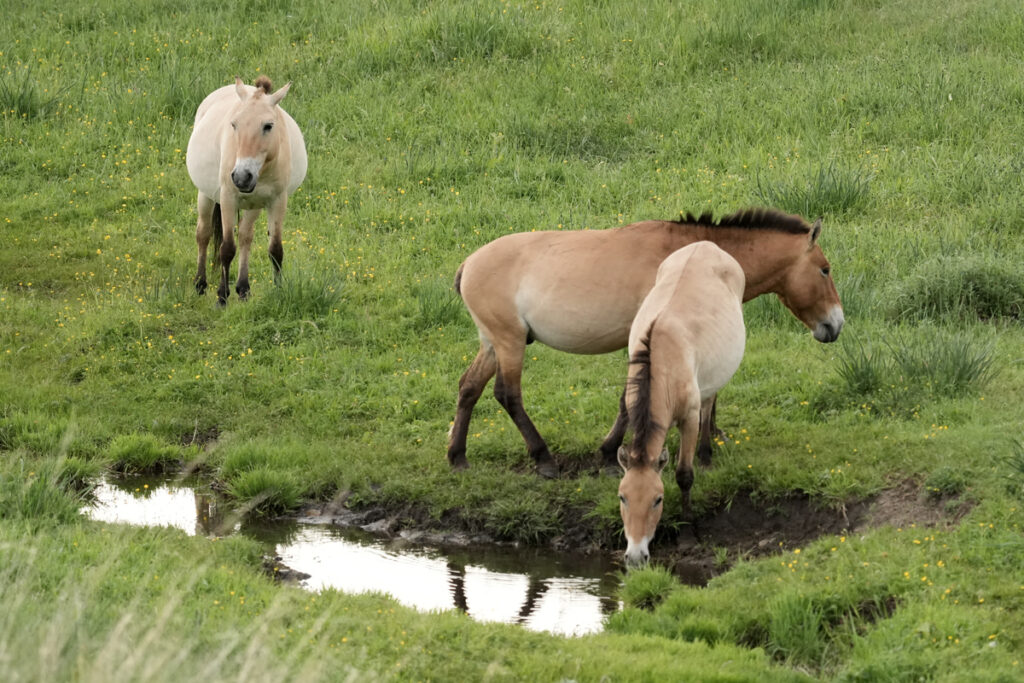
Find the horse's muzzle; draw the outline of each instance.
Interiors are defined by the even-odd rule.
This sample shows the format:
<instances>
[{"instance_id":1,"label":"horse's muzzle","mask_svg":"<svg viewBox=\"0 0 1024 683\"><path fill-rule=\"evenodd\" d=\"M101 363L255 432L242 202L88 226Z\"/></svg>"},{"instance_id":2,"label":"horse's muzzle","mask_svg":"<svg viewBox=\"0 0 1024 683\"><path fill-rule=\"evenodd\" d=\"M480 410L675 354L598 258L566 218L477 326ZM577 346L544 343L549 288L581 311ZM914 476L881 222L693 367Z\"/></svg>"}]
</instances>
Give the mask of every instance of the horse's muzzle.
<instances>
[{"instance_id":1,"label":"horse's muzzle","mask_svg":"<svg viewBox=\"0 0 1024 683\"><path fill-rule=\"evenodd\" d=\"M257 176L247 170L239 169L235 169L231 174L231 178L233 183L240 192L247 193L253 192L257 183Z\"/></svg>"},{"instance_id":2,"label":"horse's muzzle","mask_svg":"<svg viewBox=\"0 0 1024 683\"><path fill-rule=\"evenodd\" d=\"M843 312L841 308L836 306L830 312L827 318L819 322L813 331L813 335L816 340L823 343L828 343L836 341L841 331L845 321Z\"/></svg>"}]
</instances>

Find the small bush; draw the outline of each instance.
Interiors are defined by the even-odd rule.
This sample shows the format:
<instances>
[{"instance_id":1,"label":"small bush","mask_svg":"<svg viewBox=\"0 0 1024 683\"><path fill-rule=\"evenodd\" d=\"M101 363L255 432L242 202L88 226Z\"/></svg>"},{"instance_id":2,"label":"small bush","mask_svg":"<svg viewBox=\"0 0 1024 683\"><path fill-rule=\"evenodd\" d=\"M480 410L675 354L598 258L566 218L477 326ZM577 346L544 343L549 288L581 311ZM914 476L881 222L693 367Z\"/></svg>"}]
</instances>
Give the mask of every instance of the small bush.
<instances>
[{"instance_id":1,"label":"small bush","mask_svg":"<svg viewBox=\"0 0 1024 683\"><path fill-rule=\"evenodd\" d=\"M811 219L828 214L838 214L860 206L866 202L870 188L870 180L867 174L860 170L839 169L833 162L825 166L821 166L807 181L789 180L770 182L757 178L757 196L763 204L776 207Z\"/></svg>"},{"instance_id":2,"label":"small bush","mask_svg":"<svg viewBox=\"0 0 1024 683\"><path fill-rule=\"evenodd\" d=\"M181 464L181 454L178 447L164 444L152 435L135 433L115 437L109 444L107 454L114 470L127 473L152 473L163 472Z\"/></svg>"},{"instance_id":3,"label":"small bush","mask_svg":"<svg viewBox=\"0 0 1024 683\"><path fill-rule=\"evenodd\" d=\"M992 256L968 255L964 256L940 256L921 263L903 280L895 285L887 298L889 316L896 319L917 319L940 318L993 320L1002 318L1021 319L1024 312L1024 273L1018 263Z\"/></svg>"},{"instance_id":4,"label":"small bush","mask_svg":"<svg viewBox=\"0 0 1024 683\"><path fill-rule=\"evenodd\" d=\"M681 585L668 569L658 566L652 566L631 571L625 578L619 593L620 598L626 606L644 609L651 609L662 603L670 594Z\"/></svg>"}]
</instances>

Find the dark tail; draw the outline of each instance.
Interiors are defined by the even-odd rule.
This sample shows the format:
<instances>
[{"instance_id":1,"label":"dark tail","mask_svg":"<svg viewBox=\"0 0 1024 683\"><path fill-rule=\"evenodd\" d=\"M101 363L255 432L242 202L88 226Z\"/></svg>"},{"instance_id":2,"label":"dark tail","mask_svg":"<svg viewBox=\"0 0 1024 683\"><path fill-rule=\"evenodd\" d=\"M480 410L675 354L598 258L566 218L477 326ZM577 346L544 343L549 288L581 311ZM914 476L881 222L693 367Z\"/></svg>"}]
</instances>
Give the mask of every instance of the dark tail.
<instances>
[{"instance_id":1,"label":"dark tail","mask_svg":"<svg viewBox=\"0 0 1024 683\"><path fill-rule=\"evenodd\" d=\"M454 282L454 288L457 294L461 297L461 282L465 261L459 267L456 274Z\"/></svg>"},{"instance_id":2,"label":"dark tail","mask_svg":"<svg viewBox=\"0 0 1024 683\"><path fill-rule=\"evenodd\" d=\"M220 249L223 240L222 227L223 225L221 211L221 205L216 202L213 212L213 237L214 263L219 270L221 266Z\"/></svg>"},{"instance_id":3,"label":"dark tail","mask_svg":"<svg viewBox=\"0 0 1024 683\"><path fill-rule=\"evenodd\" d=\"M651 353L650 344L654 325L653 321L641 341L641 346L630 359L630 375L627 381L627 390L632 389L632 402L627 405L629 420L629 427L633 433L631 453L635 455L643 453L647 443L661 427L651 419Z\"/></svg>"}]
</instances>

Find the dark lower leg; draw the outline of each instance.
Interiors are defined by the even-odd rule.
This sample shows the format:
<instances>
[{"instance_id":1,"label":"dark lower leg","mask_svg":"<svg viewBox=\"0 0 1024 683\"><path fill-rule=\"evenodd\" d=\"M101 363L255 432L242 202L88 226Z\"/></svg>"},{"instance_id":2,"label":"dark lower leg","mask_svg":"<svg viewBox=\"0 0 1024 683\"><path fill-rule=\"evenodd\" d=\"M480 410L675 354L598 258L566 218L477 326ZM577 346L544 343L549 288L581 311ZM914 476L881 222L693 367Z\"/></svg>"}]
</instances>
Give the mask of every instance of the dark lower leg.
<instances>
[{"instance_id":1,"label":"dark lower leg","mask_svg":"<svg viewBox=\"0 0 1024 683\"><path fill-rule=\"evenodd\" d=\"M230 266L235 254L235 246L233 240L224 240L220 249L221 277L218 289L218 302L222 305L226 304L230 292L229 285L229 276Z\"/></svg>"},{"instance_id":2,"label":"dark lower leg","mask_svg":"<svg viewBox=\"0 0 1024 683\"><path fill-rule=\"evenodd\" d=\"M624 438L628 423L628 416L625 399L625 389L620 396L618 413L614 424L602 443L599 449L601 456L601 466L618 470L617 457L617 451Z\"/></svg>"},{"instance_id":3,"label":"dark lower leg","mask_svg":"<svg viewBox=\"0 0 1024 683\"><path fill-rule=\"evenodd\" d=\"M268 250L273 269L274 281L276 285L280 285L280 276L283 259L283 245L279 240L270 242Z\"/></svg>"},{"instance_id":4,"label":"dark lower leg","mask_svg":"<svg viewBox=\"0 0 1024 683\"><path fill-rule=\"evenodd\" d=\"M508 413L519 430L526 443L530 457L535 461L539 473L544 477L553 478L558 476L558 467L545 442L528 416L523 405L521 394L517 385L513 386L504 379L502 374L499 370L495 385L495 397Z\"/></svg>"},{"instance_id":5,"label":"dark lower leg","mask_svg":"<svg viewBox=\"0 0 1024 683\"><path fill-rule=\"evenodd\" d=\"M474 408L488 382L494 374L497 363L489 350L481 349L470 366L460 378L456 414L449 436L449 443L447 457L450 464L454 469L464 469L469 466L465 453L470 419Z\"/></svg>"}]
</instances>

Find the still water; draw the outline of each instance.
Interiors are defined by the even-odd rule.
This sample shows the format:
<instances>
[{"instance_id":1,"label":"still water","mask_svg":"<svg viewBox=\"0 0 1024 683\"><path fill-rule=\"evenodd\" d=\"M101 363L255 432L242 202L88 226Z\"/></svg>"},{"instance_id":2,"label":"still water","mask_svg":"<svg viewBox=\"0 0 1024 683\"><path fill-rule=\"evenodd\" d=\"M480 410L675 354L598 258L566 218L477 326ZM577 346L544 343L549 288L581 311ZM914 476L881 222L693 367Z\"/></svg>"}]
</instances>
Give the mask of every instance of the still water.
<instances>
[{"instance_id":1,"label":"still water","mask_svg":"<svg viewBox=\"0 0 1024 683\"><path fill-rule=\"evenodd\" d=\"M309 575L301 584L313 592L332 587L350 593L374 591L389 594L402 604L422 610L460 609L478 620L522 624L527 628L567 635L581 635L602 630L604 617L618 609L616 567L607 557L557 554L550 550L484 546L434 547L321 523L291 521L269 524L250 524L226 519L226 510L201 483L145 478L106 481L96 490L94 503L85 512L95 520L151 526L172 526L194 535L241 533L265 542L289 569Z\"/></svg>"}]
</instances>

